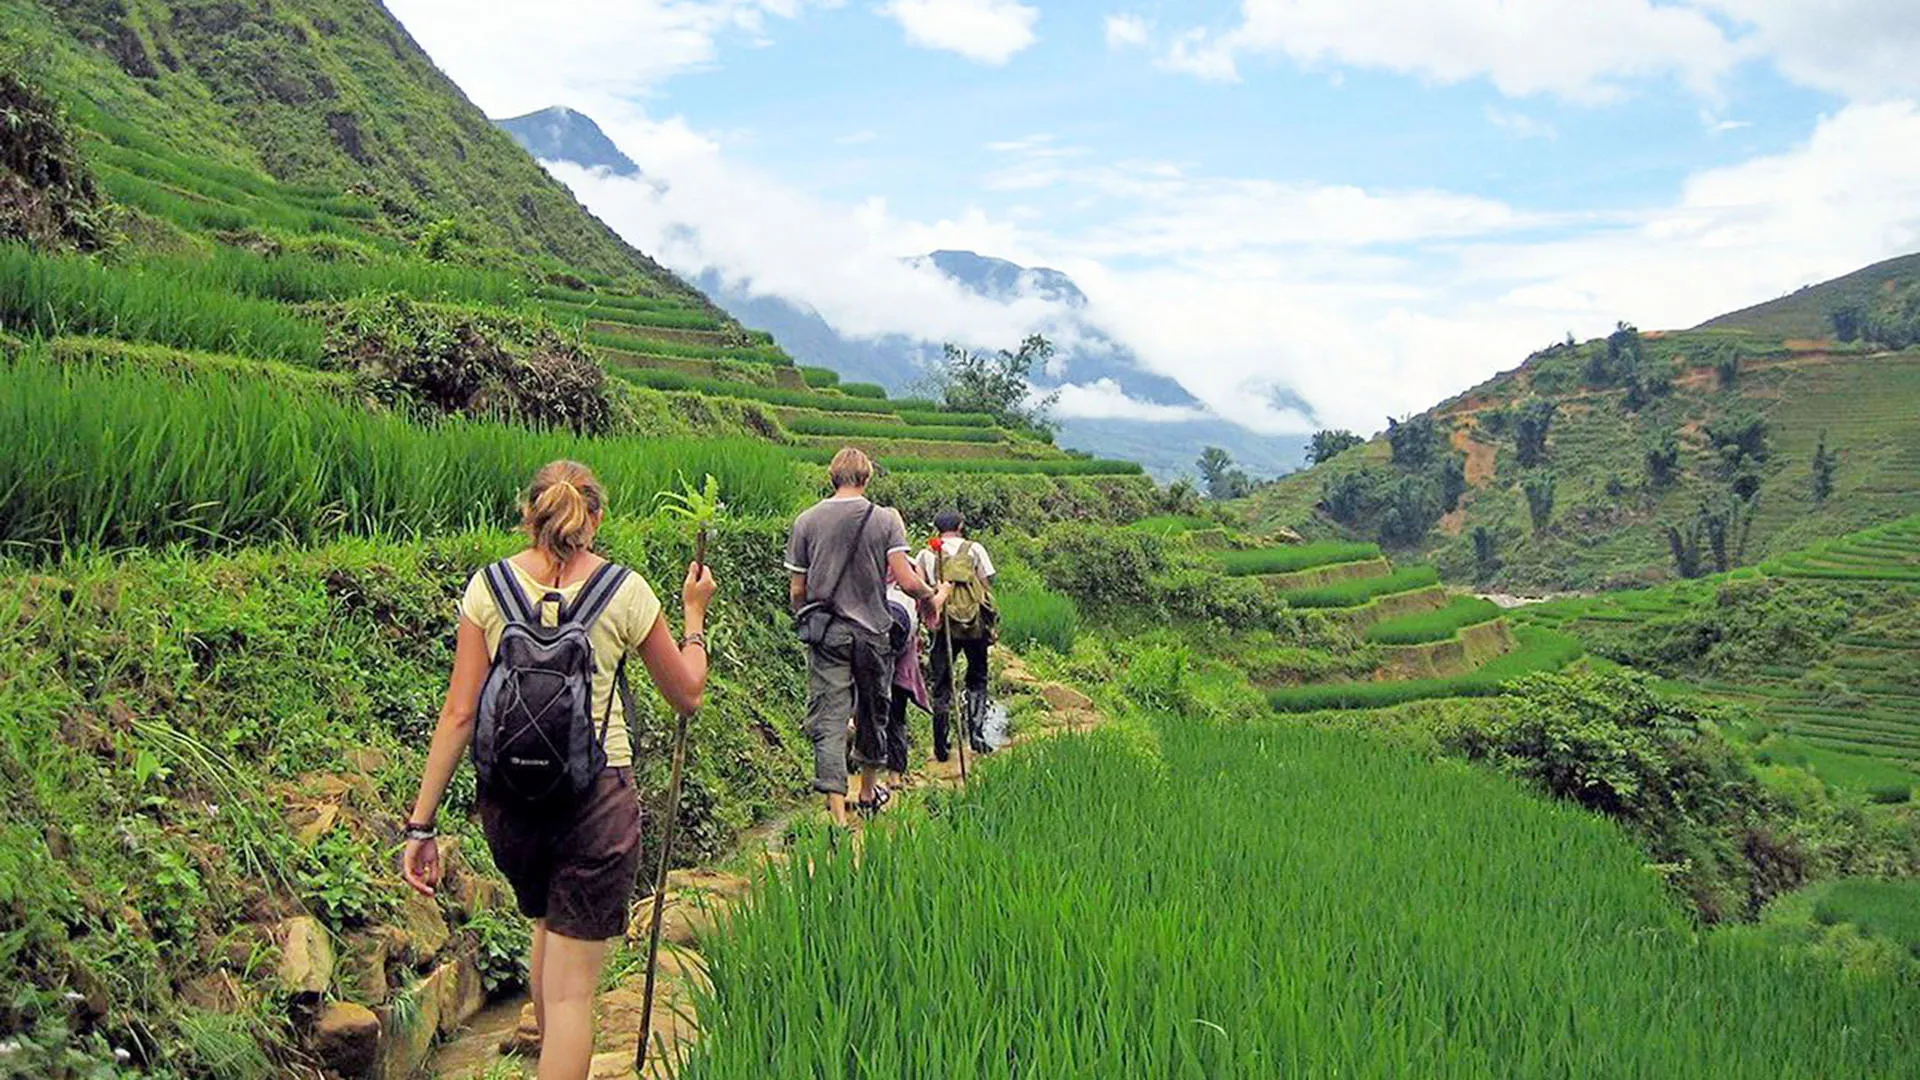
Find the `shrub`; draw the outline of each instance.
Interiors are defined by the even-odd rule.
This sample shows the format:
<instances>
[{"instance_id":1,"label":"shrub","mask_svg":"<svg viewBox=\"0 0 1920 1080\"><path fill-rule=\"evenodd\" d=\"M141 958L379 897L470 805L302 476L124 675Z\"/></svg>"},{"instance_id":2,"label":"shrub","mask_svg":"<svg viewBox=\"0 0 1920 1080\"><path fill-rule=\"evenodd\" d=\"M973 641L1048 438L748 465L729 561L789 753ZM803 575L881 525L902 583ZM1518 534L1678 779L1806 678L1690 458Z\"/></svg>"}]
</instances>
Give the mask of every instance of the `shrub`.
<instances>
[{"instance_id":1,"label":"shrub","mask_svg":"<svg viewBox=\"0 0 1920 1080\"><path fill-rule=\"evenodd\" d=\"M435 413L498 418L540 426L564 427L585 435L608 431L613 415L603 367L545 326L515 317L468 309L421 304L397 294L343 305L334 310L324 352L330 366L354 372L373 387L378 397Z\"/></svg>"},{"instance_id":2,"label":"shrub","mask_svg":"<svg viewBox=\"0 0 1920 1080\"><path fill-rule=\"evenodd\" d=\"M888 395L885 389L879 385L866 383L840 383L838 387L841 392L849 396L867 399L886 399Z\"/></svg>"},{"instance_id":3,"label":"shrub","mask_svg":"<svg viewBox=\"0 0 1920 1080\"><path fill-rule=\"evenodd\" d=\"M820 389L834 387L840 382L840 376L836 371L822 367L801 365L799 369L804 380L810 388Z\"/></svg>"},{"instance_id":4,"label":"shrub","mask_svg":"<svg viewBox=\"0 0 1920 1080\"><path fill-rule=\"evenodd\" d=\"M29 81L26 47L0 40L0 116L5 117L6 138L0 141L0 242L22 241L47 247L66 247L89 250L104 246L111 232L100 193L77 149L67 121L58 106Z\"/></svg>"},{"instance_id":5,"label":"shrub","mask_svg":"<svg viewBox=\"0 0 1920 1080\"><path fill-rule=\"evenodd\" d=\"M1545 461L1547 454L1547 439L1558 410L1558 403L1549 399L1534 399L1523 406L1513 421L1517 461L1524 468L1531 468Z\"/></svg>"}]
</instances>

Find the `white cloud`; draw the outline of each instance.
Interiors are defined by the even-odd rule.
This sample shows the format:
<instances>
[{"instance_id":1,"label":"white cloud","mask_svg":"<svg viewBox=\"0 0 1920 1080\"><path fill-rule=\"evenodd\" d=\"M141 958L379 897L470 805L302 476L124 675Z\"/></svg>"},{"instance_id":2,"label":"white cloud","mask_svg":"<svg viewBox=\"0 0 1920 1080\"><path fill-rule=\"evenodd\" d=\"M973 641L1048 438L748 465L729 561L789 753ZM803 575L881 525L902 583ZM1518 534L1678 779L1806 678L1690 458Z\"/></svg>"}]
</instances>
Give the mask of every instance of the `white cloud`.
<instances>
[{"instance_id":1,"label":"white cloud","mask_svg":"<svg viewBox=\"0 0 1920 1080\"><path fill-rule=\"evenodd\" d=\"M1737 51L1712 20L1699 11L1640 0L1581 0L1569 4L1538 0L1428 0L1413 5L1396 0L1243 0L1241 24L1221 34L1194 29L1178 39L1163 61L1169 67L1213 79L1236 79L1241 57L1276 54L1309 66L1350 66L1398 72L1445 84L1485 77L1510 97L1544 93L1585 102L1617 97L1622 79L1672 74L1698 89L1708 88L1738 59Z\"/></svg>"},{"instance_id":2,"label":"white cloud","mask_svg":"<svg viewBox=\"0 0 1920 1080\"><path fill-rule=\"evenodd\" d=\"M1059 387L1059 399L1053 412L1059 419L1120 419L1149 421L1159 423L1203 420L1212 416L1207 410L1190 406L1170 405L1141 401L1128 396L1120 386L1111 379L1103 378L1087 384L1069 384Z\"/></svg>"},{"instance_id":3,"label":"white cloud","mask_svg":"<svg viewBox=\"0 0 1920 1080\"><path fill-rule=\"evenodd\" d=\"M1488 106L1483 113L1489 123L1520 139L1542 138L1552 140L1557 138L1557 130L1552 124L1523 113Z\"/></svg>"},{"instance_id":4,"label":"white cloud","mask_svg":"<svg viewBox=\"0 0 1920 1080\"><path fill-rule=\"evenodd\" d=\"M1147 47L1152 42L1152 24L1142 16L1125 13L1108 15L1104 23L1105 42L1110 49L1119 50Z\"/></svg>"},{"instance_id":5,"label":"white cloud","mask_svg":"<svg viewBox=\"0 0 1920 1080\"><path fill-rule=\"evenodd\" d=\"M1722 77L1743 60L1764 59L1793 81L1856 100L1876 101L1920 94L1920 5L1908 0L1698 0L1658 3L1653 0L1429 0L1413 5L1394 0L1242 0L1239 24L1222 32L1198 28L1180 33L1159 59L1160 66L1215 81L1237 81L1243 59L1276 55L1309 66L1373 68L1446 84L1484 77L1509 97L1548 94L1583 103L1618 98L1632 80L1674 76L1700 95L1713 98Z\"/></svg>"},{"instance_id":6,"label":"white cloud","mask_svg":"<svg viewBox=\"0 0 1920 1080\"><path fill-rule=\"evenodd\" d=\"M1800 83L1866 102L1920 94L1920 4L1906 0L1694 0L1701 5L1735 21L1746 34L1746 42L1754 51L1767 55L1785 76Z\"/></svg>"},{"instance_id":7,"label":"white cloud","mask_svg":"<svg viewBox=\"0 0 1920 1080\"><path fill-rule=\"evenodd\" d=\"M1037 41L1034 29L1040 15L1040 9L1012 0L889 0L879 8L881 13L899 22L910 42L921 47L952 52L985 65L1002 65Z\"/></svg>"},{"instance_id":8,"label":"white cloud","mask_svg":"<svg viewBox=\"0 0 1920 1080\"><path fill-rule=\"evenodd\" d=\"M644 96L670 77L712 66L720 37L735 32L750 44L764 40L768 18L796 18L809 6L830 6L838 0L634 0L613 5L596 0L546 0L539 6L537 25L529 26L530 11L523 5L462 0L388 0L387 8L475 103L492 116L516 115L559 103L573 106L598 119L626 109L626 100Z\"/></svg>"}]
</instances>

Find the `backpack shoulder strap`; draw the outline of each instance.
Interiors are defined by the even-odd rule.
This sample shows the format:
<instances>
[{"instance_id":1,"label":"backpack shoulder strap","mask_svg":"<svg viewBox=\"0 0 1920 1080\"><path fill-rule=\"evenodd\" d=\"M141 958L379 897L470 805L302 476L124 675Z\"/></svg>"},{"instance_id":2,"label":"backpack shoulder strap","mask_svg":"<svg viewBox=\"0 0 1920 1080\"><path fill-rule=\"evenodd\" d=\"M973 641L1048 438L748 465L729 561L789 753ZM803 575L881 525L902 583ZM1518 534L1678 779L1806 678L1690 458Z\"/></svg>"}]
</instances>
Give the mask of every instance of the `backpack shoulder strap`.
<instances>
[{"instance_id":1,"label":"backpack shoulder strap","mask_svg":"<svg viewBox=\"0 0 1920 1080\"><path fill-rule=\"evenodd\" d=\"M632 572L622 566L609 562L599 567L589 578L573 603L563 615L561 621L563 625L577 625L584 629L590 629Z\"/></svg>"},{"instance_id":2,"label":"backpack shoulder strap","mask_svg":"<svg viewBox=\"0 0 1920 1080\"><path fill-rule=\"evenodd\" d=\"M533 616L524 593L514 578L514 572L509 560L503 559L487 566L483 572L484 577L497 606L507 623L532 624Z\"/></svg>"}]
</instances>

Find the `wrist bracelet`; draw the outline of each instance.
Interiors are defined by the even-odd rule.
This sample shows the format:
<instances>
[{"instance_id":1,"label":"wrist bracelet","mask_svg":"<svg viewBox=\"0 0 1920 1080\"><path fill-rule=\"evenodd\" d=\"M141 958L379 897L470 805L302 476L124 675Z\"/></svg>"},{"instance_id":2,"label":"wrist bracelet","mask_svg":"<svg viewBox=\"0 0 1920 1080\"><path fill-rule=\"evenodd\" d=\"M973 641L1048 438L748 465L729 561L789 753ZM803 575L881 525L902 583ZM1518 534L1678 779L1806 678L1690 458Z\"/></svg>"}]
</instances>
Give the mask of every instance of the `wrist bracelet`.
<instances>
[{"instance_id":1,"label":"wrist bracelet","mask_svg":"<svg viewBox=\"0 0 1920 1080\"><path fill-rule=\"evenodd\" d=\"M692 645L697 645L705 651L710 651L704 632L685 634L681 643L682 648Z\"/></svg>"},{"instance_id":2,"label":"wrist bracelet","mask_svg":"<svg viewBox=\"0 0 1920 1080\"><path fill-rule=\"evenodd\" d=\"M433 840L437 838L437 830L432 824L422 825L411 822L407 822L404 826L404 832L405 838L411 841L422 841Z\"/></svg>"}]
</instances>

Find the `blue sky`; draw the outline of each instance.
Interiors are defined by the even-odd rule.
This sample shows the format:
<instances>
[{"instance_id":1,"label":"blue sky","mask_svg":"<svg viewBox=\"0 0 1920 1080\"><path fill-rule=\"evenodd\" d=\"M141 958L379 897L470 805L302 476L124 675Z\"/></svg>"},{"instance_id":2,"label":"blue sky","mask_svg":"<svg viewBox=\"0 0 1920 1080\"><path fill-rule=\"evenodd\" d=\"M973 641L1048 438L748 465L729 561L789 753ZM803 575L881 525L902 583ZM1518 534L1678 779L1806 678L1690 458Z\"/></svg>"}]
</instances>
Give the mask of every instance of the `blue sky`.
<instances>
[{"instance_id":1,"label":"blue sky","mask_svg":"<svg viewBox=\"0 0 1920 1080\"><path fill-rule=\"evenodd\" d=\"M649 175L642 183L552 167L589 205L639 246L689 274L709 269L815 308L845 333L1004 338L1054 325L1045 303L985 304L897 261L933 247L962 247L1070 272L1088 293L1101 326L1224 416L1268 432L1335 424L1369 430L1509 366L1561 333L1598 334L1622 318L1650 327L1684 325L1920 245L1920 5L1907 0L1505 0L1210 0L1204 3L1038 3L1021 0L561 0L541 5L390 0L389 7L481 107L498 116L564 103L595 117ZM1148 415L1104 387L1085 387L1066 404L1089 415ZM1311 416L1272 404L1281 387L1305 397Z\"/></svg>"}]
</instances>

